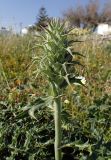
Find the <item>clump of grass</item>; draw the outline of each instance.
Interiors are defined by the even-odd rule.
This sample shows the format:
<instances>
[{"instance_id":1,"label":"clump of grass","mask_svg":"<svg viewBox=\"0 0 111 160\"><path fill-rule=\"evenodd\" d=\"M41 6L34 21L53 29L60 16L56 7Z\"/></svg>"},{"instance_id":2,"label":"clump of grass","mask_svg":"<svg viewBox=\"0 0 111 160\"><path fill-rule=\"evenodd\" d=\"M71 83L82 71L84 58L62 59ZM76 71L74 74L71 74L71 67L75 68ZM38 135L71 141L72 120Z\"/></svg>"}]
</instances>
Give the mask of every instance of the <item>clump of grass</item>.
<instances>
[{"instance_id":1,"label":"clump of grass","mask_svg":"<svg viewBox=\"0 0 111 160\"><path fill-rule=\"evenodd\" d=\"M31 66L32 57L36 54L39 54L37 49L33 49L32 50L34 41L32 37L28 35L24 37L23 37L15 35L11 37L0 37L0 58L1 64L0 62L1 68L0 75L0 100L9 100L9 103L11 100L11 103L27 103L28 97L30 93L30 95L33 94L37 95L44 90L40 86L39 84L43 85L45 80L42 78L41 77L37 79L35 77L35 73L34 75L33 71L36 67L35 65ZM34 89L35 88L39 88L37 89L42 90L40 92Z\"/></svg>"}]
</instances>

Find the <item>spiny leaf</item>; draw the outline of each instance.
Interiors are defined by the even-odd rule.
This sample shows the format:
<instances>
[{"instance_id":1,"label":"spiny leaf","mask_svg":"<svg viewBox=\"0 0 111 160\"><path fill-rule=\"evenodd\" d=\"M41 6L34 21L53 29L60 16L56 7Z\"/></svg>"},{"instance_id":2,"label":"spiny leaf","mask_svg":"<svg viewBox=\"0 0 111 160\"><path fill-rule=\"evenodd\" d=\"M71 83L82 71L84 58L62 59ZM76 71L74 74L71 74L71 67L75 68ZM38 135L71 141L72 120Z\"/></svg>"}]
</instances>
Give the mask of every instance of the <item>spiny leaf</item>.
<instances>
[{"instance_id":1,"label":"spiny leaf","mask_svg":"<svg viewBox=\"0 0 111 160\"><path fill-rule=\"evenodd\" d=\"M83 65L78 61L73 61L70 63L66 63L68 64L72 64L76 65L76 64L81 66L84 67L84 65Z\"/></svg>"},{"instance_id":2,"label":"spiny leaf","mask_svg":"<svg viewBox=\"0 0 111 160\"><path fill-rule=\"evenodd\" d=\"M46 106L52 105L53 99L53 97L51 96L44 98L38 98L38 99L35 105L31 106L30 107L30 108L28 112L31 117L35 119L36 119L35 115L35 111L40 109L41 108L48 107Z\"/></svg>"},{"instance_id":3,"label":"spiny leaf","mask_svg":"<svg viewBox=\"0 0 111 160\"><path fill-rule=\"evenodd\" d=\"M73 55L73 54L69 46L68 48L67 46L66 51L68 51L69 52L72 57Z\"/></svg>"},{"instance_id":4,"label":"spiny leaf","mask_svg":"<svg viewBox=\"0 0 111 160\"><path fill-rule=\"evenodd\" d=\"M72 54L74 55L78 55L84 57L86 57L78 52L74 52L73 50Z\"/></svg>"}]
</instances>

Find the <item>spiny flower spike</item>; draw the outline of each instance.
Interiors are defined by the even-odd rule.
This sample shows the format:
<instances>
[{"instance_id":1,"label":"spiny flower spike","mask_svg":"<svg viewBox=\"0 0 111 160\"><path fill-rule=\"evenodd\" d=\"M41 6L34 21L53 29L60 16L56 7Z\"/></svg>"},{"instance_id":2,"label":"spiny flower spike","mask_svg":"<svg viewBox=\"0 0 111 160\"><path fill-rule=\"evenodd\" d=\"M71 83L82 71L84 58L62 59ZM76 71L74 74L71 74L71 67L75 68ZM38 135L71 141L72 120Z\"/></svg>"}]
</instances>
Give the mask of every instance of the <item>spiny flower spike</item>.
<instances>
[{"instance_id":1,"label":"spiny flower spike","mask_svg":"<svg viewBox=\"0 0 111 160\"><path fill-rule=\"evenodd\" d=\"M72 50L72 44L73 46L75 41L71 40L68 39L68 34L70 34L70 31L66 31L65 26L66 25L59 20L55 19L49 23L48 27L44 29L44 31L41 35L42 40L42 44L38 44L38 46L42 48L43 54L40 60L40 64L41 72L45 74L45 75L49 81L53 81L58 87L59 88L63 88L70 84L71 83L79 83L78 78L76 79L77 76L75 72L76 70L76 65L78 65L82 66L80 63L80 62L74 60L74 55L78 55L81 56L81 54ZM80 80L80 84L82 84L81 82Z\"/></svg>"}]
</instances>

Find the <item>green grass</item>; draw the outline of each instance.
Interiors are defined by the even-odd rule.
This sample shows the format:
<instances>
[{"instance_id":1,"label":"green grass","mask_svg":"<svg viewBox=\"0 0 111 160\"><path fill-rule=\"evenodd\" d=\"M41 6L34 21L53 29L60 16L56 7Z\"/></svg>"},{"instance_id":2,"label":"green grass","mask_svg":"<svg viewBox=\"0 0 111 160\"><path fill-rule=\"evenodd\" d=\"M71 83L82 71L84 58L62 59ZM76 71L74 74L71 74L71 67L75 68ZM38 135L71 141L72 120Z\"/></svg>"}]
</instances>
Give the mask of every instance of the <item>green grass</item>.
<instances>
[{"instance_id":1,"label":"green grass","mask_svg":"<svg viewBox=\"0 0 111 160\"><path fill-rule=\"evenodd\" d=\"M21 109L27 105L35 105L37 102L37 97L46 94L47 83L46 78L42 76L36 77L37 72L34 72L38 66L37 64L31 65L34 56L41 54L41 51L33 47L36 41L33 36L28 36L22 37L16 36L10 37L0 37L0 110L0 157L4 160L8 157L7 160L23 159L28 159L33 160L35 156L35 160L44 159L53 160L55 156L52 149L50 154L50 148L53 148L54 140L54 130L53 113L50 112L50 109L41 109L36 112L37 121L30 118L27 112L21 115ZM72 88L68 87L64 91L64 97L62 98L63 104L62 115L62 121L63 137L62 141L63 147L62 152L65 158L67 156L72 156L68 154L73 152L73 157L80 160L87 159L94 160L110 160L111 158L111 110L111 56L110 49L111 43L98 44L100 43L92 40L79 43L74 46L74 50L79 52L86 57L80 58L79 59L84 66L84 68L78 67L79 73L87 79L86 87L72 86ZM67 98L69 100L69 104L63 103ZM38 38L37 41L41 41Z\"/></svg>"}]
</instances>

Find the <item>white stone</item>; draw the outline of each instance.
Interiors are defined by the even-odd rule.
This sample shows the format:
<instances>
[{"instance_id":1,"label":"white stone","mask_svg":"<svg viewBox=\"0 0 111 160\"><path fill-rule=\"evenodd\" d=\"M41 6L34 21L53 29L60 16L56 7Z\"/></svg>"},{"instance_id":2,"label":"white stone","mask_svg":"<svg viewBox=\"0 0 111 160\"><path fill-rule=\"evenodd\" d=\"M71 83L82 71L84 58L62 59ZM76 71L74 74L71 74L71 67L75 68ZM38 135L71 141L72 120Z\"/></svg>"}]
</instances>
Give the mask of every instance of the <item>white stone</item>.
<instances>
[{"instance_id":1,"label":"white stone","mask_svg":"<svg viewBox=\"0 0 111 160\"><path fill-rule=\"evenodd\" d=\"M22 35L26 35L28 33L28 29L26 27L21 30Z\"/></svg>"},{"instance_id":2,"label":"white stone","mask_svg":"<svg viewBox=\"0 0 111 160\"><path fill-rule=\"evenodd\" d=\"M107 24L103 23L102 24L98 24L97 28L96 29L96 33L100 35L107 35L111 33L111 26Z\"/></svg>"}]
</instances>

